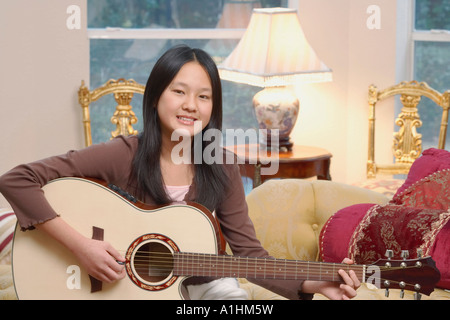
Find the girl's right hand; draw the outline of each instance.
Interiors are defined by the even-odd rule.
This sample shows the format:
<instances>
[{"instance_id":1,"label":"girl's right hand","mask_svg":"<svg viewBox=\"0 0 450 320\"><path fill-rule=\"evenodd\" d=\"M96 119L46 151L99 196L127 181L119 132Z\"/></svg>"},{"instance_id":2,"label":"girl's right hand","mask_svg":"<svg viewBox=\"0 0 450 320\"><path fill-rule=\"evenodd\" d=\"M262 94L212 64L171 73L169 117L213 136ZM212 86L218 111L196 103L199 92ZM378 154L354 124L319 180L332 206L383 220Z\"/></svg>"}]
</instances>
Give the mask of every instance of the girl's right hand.
<instances>
[{"instance_id":1,"label":"girl's right hand","mask_svg":"<svg viewBox=\"0 0 450 320\"><path fill-rule=\"evenodd\" d=\"M35 226L39 229L45 232L68 249L78 260L87 273L97 279L108 283L112 283L125 277L125 267L117 262L125 262L125 260L108 242L90 239L82 235L65 222L62 218L57 217Z\"/></svg>"},{"instance_id":2,"label":"girl's right hand","mask_svg":"<svg viewBox=\"0 0 450 320\"><path fill-rule=\"evenodd\" d=\"M84 240L80 241L77 247L73 252L81 264L90 275L99 280L104 282L111 283L123 279L126 274L124 266L118 263L118 261L125 262L125 259L120 255L118 251L111 246L108 242L84 238Z\"/></svg>"}]
</instances>

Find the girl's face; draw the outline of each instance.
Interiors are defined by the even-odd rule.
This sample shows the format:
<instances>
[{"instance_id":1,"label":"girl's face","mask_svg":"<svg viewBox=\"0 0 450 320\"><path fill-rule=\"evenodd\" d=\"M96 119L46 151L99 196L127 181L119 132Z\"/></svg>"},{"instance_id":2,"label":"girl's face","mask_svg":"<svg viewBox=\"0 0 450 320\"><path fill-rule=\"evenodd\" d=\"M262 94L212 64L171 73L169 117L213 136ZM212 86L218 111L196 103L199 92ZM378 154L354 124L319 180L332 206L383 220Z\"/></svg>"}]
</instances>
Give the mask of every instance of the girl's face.
<instances>
[{"instance_id":1,"label":"girl's face","mask_svg":"<svg viewBox=\"0 0 450 320\"><path fill-rule=\"evenodd\" d=\"M198 62L187 62L180 70L169 85L163 92L158 102L157 109L163 137L171 137L174 130L180 130L180 134L185 135L181 130L187 130L190 136L192 137L206 127L210 120L213 106L212 87L208 74Z\"/></svg>"}]
</instances>

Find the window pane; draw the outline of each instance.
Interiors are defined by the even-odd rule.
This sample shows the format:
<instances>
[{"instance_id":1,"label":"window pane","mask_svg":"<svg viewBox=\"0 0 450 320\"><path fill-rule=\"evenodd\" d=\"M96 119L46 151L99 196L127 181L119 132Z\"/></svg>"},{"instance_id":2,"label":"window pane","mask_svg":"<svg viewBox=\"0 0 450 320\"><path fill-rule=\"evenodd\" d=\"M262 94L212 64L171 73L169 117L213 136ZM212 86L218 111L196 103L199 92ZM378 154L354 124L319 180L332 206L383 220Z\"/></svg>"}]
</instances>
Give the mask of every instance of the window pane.
<instances>
[{"instance_id":1,"label":"window pane","mask_svg":"<svg viewBox=\"0 0 450 320\"><path fill-rule=\"evenodd\" d=\"M448 90L450 85L450 42L435 42L415 41L415 64L414 77L416 80L425 81L437 90L442 91Z\"/></svg>"},{"instance_id":2,"label":"window pane","mask_svg":"<svg viewBox=\"0 0 450 320\"><path fill-rule=\"evenodd\" d=\"M450 68L447 67L450 65L450 43L446 42L415 42L415 61L414 80L427 82L430 86L442 93L443 92L450 89ZM437 147L438 136L442 113L442 108L438 107L429 98L423 98L419 106L419 111L424 124L418 131L423 134L423 139L424 149L431 147ZM450 151L450 131L448 129L446 141L446 149Z\"/></svg>"},{"instance_id":3,"label":"window pane","mask_svg":"<svg viewBox=\"0 0 450 320\"><path fill-rule=\"evenodd\" d=\"M88 28L95 28L117 27L124 28L217 28L245 28L248 24L251 13L253 8L264 7L274 7L287 6L287 0L174 0L129 0L125 1L121 0L88 0Z\"/></svg>"},{"instance_id":4,"label":"window pane","mask_svg":"<svg viewBox=\"0 0 450 320\"><path fill-rule=\"evenodd\" d=\"M418 30L445 29L450 30L450 0L416 0L415 17L415 28Z\"/></svg>"},{"instance_id":5,"label":"window pane","mask_svg":"<svg viewBox=\"0 0 450 320\"><path fill-rule=\"evenodd\" d=\"M90 40L90 90L102 85L110 79L126 78L135 80L139 83L145 84L156 60L169 48L180 43L184 43L190 46L205 49L219 64L231 52L239 40L134 40ZM252 106L252 97L262 88L239 84L223 80L223 103L224 115L223 129L234 128L241 128L245 130L249 128L258 128ZM116 128L109 122L114 111L116 104L112 97L108 99L103 98L91 106L91 115L93 143L108 141L111 132ZM142 96L136 94L132 102L133 109L139 120L134 128L142 131ZM96 123L101 129L97 129Z\"/></svg>"}]
</instances>

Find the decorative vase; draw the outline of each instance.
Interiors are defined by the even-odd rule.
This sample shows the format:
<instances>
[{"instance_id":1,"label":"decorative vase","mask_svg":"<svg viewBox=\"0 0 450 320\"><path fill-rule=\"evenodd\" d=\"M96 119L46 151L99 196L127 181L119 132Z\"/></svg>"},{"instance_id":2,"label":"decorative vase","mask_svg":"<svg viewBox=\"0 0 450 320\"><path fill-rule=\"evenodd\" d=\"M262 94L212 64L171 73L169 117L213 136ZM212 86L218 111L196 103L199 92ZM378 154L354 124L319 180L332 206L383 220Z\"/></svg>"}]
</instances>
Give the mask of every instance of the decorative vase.
<instances>
[{"instance_id":1,"label":"decorative vase","mask_svg":"<svg viewBox=\"0 0 450 320\"><path fill-rule=\"evenodd\" d=\"M264 129L265 134L262 140L262 144L264 144L269 148L273 148L275 143L277 142L281 152L285 149L291 152L293 144L290 140L290 134L296 122L299 111L299 101L295 95L290 90L285 87L267 87L255 95L253 99L253 104L255 113L260 129Z\"/></svg>"}]
</instances>

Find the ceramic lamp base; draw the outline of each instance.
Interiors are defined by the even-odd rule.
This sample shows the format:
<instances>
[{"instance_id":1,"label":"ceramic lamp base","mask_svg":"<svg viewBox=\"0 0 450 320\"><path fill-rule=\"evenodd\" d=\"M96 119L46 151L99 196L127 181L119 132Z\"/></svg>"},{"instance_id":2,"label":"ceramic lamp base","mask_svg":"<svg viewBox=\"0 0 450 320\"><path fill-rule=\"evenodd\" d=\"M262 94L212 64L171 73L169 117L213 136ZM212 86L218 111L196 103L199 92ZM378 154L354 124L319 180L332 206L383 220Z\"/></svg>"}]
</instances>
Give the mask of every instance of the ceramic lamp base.
<instances>
[{"instance_id":1,"label":"ceramic lamp base","mask_svg":"<svg viewBox=\"0 0 450 320\"><path fill-rule=\"evenodd\" d=\"M260 129L266 129L267 135L265 141L268 148L273 147L278 136L278 145L281 152L284 149L291 150L293 145L289 136L297 120L299 109L299 101L295 95L286 87L268 87L257 93L253 99L253 104L255 111L255 113ZM278 131L278 135L274 132Z\"/></svg>"}]
</instances>

